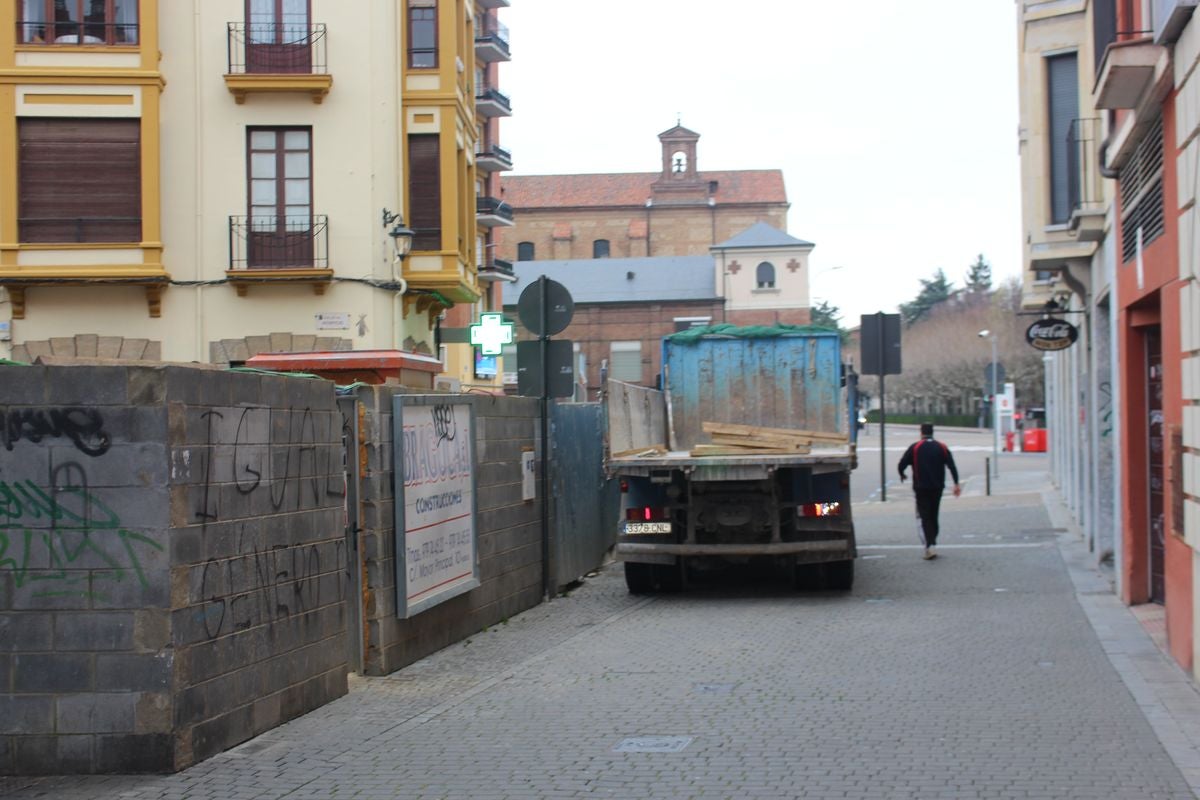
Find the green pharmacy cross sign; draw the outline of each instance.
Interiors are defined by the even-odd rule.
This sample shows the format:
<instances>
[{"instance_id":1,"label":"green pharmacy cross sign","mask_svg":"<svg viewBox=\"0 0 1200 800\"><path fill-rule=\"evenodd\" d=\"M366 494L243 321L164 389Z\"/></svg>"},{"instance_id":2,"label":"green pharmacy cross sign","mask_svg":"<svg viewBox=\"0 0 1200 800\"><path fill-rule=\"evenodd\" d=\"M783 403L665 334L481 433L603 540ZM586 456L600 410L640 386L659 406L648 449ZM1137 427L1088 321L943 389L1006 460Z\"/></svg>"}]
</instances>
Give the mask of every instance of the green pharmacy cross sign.
<instances>
[{"instance_id":1,"label":"green pharmacy cross sign","mask_svg":"<svg viewBox=\"0 0 1200 800\"><path fill-rule=\"evenodd\" d=\"M514 339L514 324L505 321L502 314L494 313L486 313L481 315L479 323L470 325L470 344L480 346L483 355L500 355L502 351L502 345L512 343Z\"/></svg>"}]
</instances>

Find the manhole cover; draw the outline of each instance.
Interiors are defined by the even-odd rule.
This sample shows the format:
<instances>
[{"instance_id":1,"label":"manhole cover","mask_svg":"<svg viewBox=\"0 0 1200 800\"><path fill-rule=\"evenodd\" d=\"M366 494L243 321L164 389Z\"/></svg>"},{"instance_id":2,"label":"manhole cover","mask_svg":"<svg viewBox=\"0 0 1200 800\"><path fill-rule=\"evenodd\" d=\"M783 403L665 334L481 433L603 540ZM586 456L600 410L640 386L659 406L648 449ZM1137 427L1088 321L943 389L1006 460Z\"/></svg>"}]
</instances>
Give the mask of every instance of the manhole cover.
<instances>
[{"instance_id":1,"label":"manhole cover","mask_svg":"<svg viewBox=\"0 0 1200 800\"><path fill-rule=\"evenodd\" d=\"M680 752L692 742L694 737L686 736L640 736L625 738L614 748L614 752L668 753L675 753Z\"/></svg>"},{"instance_id":2,"label":"manhole cover","mask_svg":"<svg viewBox=\"0 0 1200 800\"><path fill-rule=\"evenodd\" d=\"M737 684L733 683L699 683L694 686L696 692L702 694L726 695L731 693Z\"/></svg>"}]
</instances>

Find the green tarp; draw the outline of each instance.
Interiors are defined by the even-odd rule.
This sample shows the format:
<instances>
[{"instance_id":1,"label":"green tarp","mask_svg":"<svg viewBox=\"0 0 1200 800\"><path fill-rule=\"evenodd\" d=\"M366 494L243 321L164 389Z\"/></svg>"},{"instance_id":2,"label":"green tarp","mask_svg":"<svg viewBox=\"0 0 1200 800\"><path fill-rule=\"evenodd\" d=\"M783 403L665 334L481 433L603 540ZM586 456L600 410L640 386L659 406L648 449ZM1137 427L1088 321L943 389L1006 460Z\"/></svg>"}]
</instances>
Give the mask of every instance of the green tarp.
<instances>
[{"instance_id":1,"label":"green tarp","mask_svg":"<svg viewBox=\"0 0 1200 800\"><path fill-rule=\"evenodd\" d=\"M768 338L791 334L820 334L839 335L836 330L819 326L801 326L782 324L767 326L737 326L725 323L702 327L692 328L667 336L672 342L685 344L698 342L703 336L719 336L739 338Z\"/></svg>"}]
</instances>

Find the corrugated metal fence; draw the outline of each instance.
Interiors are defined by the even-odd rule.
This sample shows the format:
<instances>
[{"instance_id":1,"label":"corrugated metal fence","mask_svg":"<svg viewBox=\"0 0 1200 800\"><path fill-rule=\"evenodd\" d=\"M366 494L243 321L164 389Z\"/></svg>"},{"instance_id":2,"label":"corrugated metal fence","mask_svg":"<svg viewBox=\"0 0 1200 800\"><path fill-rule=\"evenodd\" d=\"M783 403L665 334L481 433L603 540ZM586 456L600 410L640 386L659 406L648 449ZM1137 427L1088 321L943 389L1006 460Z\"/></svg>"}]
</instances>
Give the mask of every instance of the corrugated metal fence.
<instances>
[{"instance_id":1,"label":"corrugated metal fence","mask_svg":"<svg viewBox=\"0 0 1200 800\"><path fill-rule=\"evenodd\" d=\"M551 413L553 453L551 476L553 507L554 564L553 579L556 591L600 565L609 549L615 545L619 510L619 489L616 481L605 479L603 467L603 406L599 403L555 403Z\"/></svg>"}]
</instances>

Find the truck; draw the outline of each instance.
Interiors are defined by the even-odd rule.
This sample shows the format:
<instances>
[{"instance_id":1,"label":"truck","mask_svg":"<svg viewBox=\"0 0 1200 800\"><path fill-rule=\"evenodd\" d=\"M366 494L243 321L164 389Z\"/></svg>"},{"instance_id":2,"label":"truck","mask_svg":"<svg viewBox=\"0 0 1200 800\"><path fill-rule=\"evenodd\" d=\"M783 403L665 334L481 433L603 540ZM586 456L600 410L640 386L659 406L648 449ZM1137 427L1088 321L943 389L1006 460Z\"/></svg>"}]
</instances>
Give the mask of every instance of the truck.
<instances>
[{"instance_id":1,"label":"truck","mask_svg":"<svg viewBox=\"0 0 1200 800\"><path fill-rule=\"evenodd\" d=\"M768 563L787 572L798 588L848 591L853 585L856 550L849 477L856 464L857 410L853 381L842 381L840 334L825 329L784 325L747 328L721 325L678 332L662 341L662 369L657 389L607 379L604 394L606 427L605 472L619 482L621 505L615 557L622 562L629 591L635 594L679 590L704 573L754 561Z\"/></svg>"}]
</instances>

